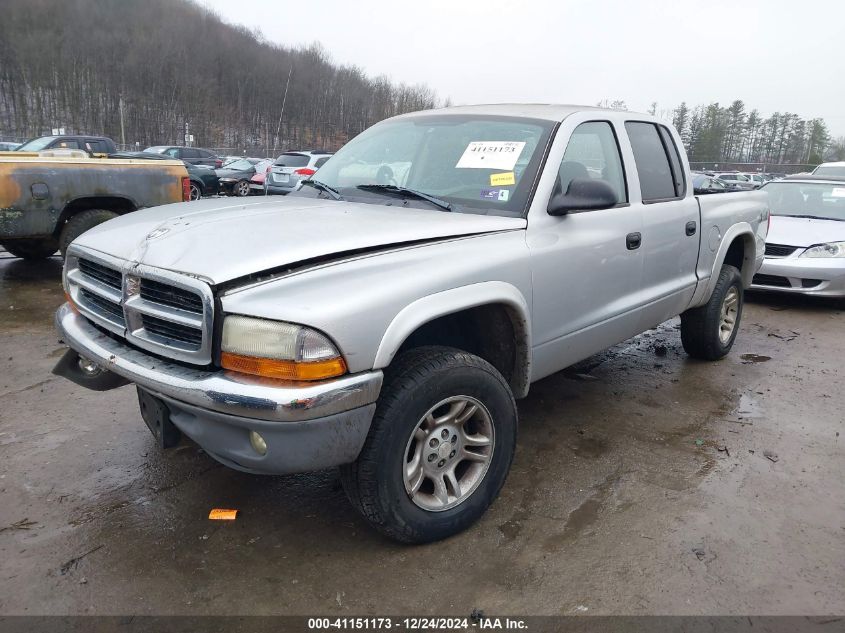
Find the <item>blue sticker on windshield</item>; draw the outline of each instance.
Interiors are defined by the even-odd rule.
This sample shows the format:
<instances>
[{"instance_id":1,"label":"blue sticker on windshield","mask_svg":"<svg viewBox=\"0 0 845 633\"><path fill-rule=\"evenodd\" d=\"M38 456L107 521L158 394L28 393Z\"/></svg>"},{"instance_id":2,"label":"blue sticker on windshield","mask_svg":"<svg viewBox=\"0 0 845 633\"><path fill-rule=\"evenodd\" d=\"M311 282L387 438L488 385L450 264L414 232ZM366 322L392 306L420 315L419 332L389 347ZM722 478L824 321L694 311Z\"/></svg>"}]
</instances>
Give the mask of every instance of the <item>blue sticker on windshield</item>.
<instances>
[{"instance_id":1,"label":"blue sticker on windshield","mask_svg":"<svg viewBox=\"0 0 845 633\"><path fill-rule=\"evenodd\" d=\"M508 201L509 197L510 191L506 189L482 189L480 193L480 197L485 200Z\"/></svg>"}]
</instances>

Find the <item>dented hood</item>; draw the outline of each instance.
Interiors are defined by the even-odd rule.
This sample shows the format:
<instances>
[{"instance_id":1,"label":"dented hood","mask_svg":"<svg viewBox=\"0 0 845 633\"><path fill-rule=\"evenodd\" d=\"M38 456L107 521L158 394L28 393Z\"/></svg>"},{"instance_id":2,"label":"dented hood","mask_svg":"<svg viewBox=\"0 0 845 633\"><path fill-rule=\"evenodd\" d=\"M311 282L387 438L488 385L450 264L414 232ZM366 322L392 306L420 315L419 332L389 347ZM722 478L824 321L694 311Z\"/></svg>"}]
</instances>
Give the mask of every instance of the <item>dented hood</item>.
<instances>
[{"instance_id":1,"label":"dented hood","mask_svg":"<svg viewBox=\"0 0 845 633\"><path fill-rule=\"evenodd\" d=\"M286 198L272 197L254 201L236 201L215 199L167 205L127 214L91 229L73 243L120 258L204 278L215 285L249 275L317 258L323 258L353 251L398 245L405 243L525 228L526 220L519 218L465 214L435 210L295 197Z\"/></svg>"}]
</instances>

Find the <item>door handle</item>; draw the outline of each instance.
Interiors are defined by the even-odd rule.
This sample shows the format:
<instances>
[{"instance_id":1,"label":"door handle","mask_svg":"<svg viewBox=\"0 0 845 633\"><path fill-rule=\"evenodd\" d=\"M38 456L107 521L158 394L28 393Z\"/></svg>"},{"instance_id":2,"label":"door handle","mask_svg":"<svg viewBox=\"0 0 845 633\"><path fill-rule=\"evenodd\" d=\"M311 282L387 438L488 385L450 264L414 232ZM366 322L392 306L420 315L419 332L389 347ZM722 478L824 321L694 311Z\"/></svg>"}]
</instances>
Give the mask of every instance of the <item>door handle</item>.
<instances>
[{"instance_id":1,"label":"door handle","mask_svg":"<svg viewBox=\"0 0 845 633\"><path fill-rule=\"evenodd\" d=\"M686 223L685 230L687 236L691 236L695 234L697 229L697 225L695 221L690 221Z\"/></svg>"},{"instance_id":2,"label":"door handle","mask_svg":"<svg viewBox=\"0 0 845 633\"><path fill-rule=\"evenodd\" d=\"M626 246L628 250L634 250L639 248L641 244L642 238L641 233L637 232L629 233L626 237Z\"/></svg>"}]
</instances>

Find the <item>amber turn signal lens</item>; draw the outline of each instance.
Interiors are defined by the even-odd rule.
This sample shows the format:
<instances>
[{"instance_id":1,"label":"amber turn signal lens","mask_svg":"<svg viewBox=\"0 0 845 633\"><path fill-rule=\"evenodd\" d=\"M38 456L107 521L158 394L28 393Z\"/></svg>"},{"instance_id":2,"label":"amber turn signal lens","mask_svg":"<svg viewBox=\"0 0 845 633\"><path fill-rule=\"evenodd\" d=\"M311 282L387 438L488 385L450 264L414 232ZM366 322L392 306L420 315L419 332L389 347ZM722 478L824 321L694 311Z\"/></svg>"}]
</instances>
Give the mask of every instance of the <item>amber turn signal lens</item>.
<instances>
[{"instance_id":1,"label":"amber turn signal lens","mask_svg":"<svg viewBox=\"0 0 845 633\"><path fill-rule=\"evenodd\" d=\"M309 362L300 362L245 356L222 351L221 358L221 366L226 369L242 373L284 380L301 381L315 381L335 377L346 373L347 369L345 363L342 358L338 358Z\"/></svg>"},{"instance_id":2,"label":"amber turn signal lens","mask_svg":"<svg viewBox=\"0 0 845 633\"><path fill-rule=\"evenodd\" d=\"M73 311L78 313L78 309L69 293L65 291L65 297L67 302L70 306Z\"/></svg>"}]
</instances>

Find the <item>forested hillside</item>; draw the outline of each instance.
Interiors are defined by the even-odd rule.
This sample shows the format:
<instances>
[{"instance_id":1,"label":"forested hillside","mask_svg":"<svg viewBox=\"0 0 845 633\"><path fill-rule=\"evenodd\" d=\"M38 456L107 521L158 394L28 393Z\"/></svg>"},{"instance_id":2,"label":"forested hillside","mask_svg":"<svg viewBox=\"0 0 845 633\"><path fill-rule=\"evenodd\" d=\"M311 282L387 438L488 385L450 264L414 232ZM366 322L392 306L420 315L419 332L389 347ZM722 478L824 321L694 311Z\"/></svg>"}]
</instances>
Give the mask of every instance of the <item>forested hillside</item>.
<instances>
[{"instance_id":1,"label":"forested hillside","mask_svg":"<svg viewBox=\"0 0 845 633\"><path fill-rule=\"evenodd\" d=\"M54 127L64 126L67 132L103 133L121 142L120 104L122 99L126 144L182 143L186 122L197 146L228 148L321 146L333 149L374 122L398 113L434 107L436 94L425 86L406 86L367 76L359 69L333 63L319 47L291 49L264 41L246 28L223 23L215 15L187 0L4 0L0 26L0 135L22 138L47 133ZM289 76L287 99L283 99Z\"/></svg>"},{"instance_id":2,"label":"forested hillside","mask_svg":"<svg viewBox=\"0 0 845 633\"><path fill-rule=\"evenodd\" d=\"M818 118L806 120L796 114L787 112L776 112L765 119L756 108L748 112L743 101L735 100L726 108L716 103L691 109L684 102L674 110L672 119L682 137L691 161L710 161L759 163L816 164L827 158L838 160L845 159L845 143L844 139L832 140L825 121Z\"/></svg>"}]
</instances>

